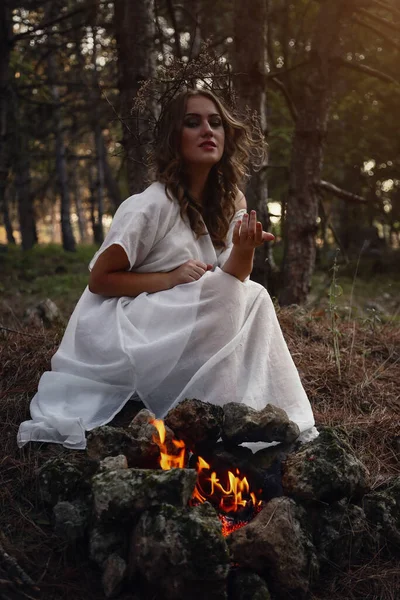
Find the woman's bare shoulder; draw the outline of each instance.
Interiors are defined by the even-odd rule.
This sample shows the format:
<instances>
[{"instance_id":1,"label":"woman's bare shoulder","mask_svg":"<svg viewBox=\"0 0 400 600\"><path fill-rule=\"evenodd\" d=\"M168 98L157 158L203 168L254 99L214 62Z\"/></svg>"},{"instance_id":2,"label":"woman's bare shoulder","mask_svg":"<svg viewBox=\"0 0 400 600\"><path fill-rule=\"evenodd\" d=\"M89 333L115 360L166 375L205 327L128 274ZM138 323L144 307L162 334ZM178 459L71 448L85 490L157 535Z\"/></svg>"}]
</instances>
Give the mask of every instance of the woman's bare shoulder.
<instances>
[{"instance_id":1,"label":"woman's bare shoulder","mask_svg":"<svg viewBox=\"0 0 400 600\"><path fill-rule=\"evenodd\" d=\"M247 204L245 196L242 191L237 188L237 191L235 199L235 207L236 211L242 210L243 209L247 210Z\"/></svg>"}]
</instances>

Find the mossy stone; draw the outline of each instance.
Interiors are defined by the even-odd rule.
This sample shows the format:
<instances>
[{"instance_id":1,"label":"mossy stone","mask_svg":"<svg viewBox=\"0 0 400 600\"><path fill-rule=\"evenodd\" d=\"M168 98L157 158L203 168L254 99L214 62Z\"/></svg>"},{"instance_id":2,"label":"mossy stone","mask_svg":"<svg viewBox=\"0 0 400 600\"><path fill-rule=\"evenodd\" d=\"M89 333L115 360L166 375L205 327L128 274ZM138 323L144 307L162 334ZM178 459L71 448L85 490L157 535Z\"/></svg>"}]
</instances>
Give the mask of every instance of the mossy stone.
<instances>
[{"instance_id":1,"label":"mossy stone","mask_svg":"<svg viewBox=\"0 0 400 600\"><path fill-rule=\"evenodd\" d=\"M344 498L360 499L369 488L369 475L365 466L360 462L343 434L332 428L324 428L320 433L319 437L312 441L301 446L299 450L289 455L283 464L283 476L282 481L284 492L288 495L299 500L320 501L331 503Z\"/></svg>"},{"instance_id":2,"label":"mossy stone","mask_svg":"<svg viewBox=\"0 0 400 600\"><path fill-rule=\"evenodd\" d=\"M151 508L142 514L133 532L131 546L131 572L138 574L146 582L148 595L162 593L165 600L174 600L178 598L226 600L226 580L229 569L229 555L226 543L221 531L221 524L214 509L207 502L198 506L181 508L165 504Z\"/></svg>"}]
</instances>

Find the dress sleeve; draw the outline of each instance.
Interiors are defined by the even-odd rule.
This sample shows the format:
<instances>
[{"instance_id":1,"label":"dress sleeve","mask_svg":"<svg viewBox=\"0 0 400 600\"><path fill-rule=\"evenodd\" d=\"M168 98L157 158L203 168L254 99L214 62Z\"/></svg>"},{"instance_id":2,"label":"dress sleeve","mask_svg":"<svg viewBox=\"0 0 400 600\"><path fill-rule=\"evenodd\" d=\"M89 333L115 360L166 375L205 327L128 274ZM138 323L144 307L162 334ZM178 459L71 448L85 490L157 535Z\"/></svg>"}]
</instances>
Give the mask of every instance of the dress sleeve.
<instances>
[{"instance_id":1,"label":"dress sleeve","mask_svg":"<svg viewBox=\"0 0 400 600\"><path fill-rule=\"evenodd\" d=\"M117 244L123 248L129 260L130 269L140 266L155 245L168 232L172 203L166 196L162 197L159 193L155 196L144 193L132 196L123 202L115 213L111 226L101 246L89 263L89 267L91 271L99 255L112 245Z\"/></svg>"},{"instance_id":2,"label":"dress sleeve","mask_svg":"<svg viewBox=\"0 0 400 600\"><path fill-rule=\"evenodd\" d=\"M238 220L240 220L246 212L246 209L241 209L235 213L230 224L226 240L227 247L221 250L219 254L217 253L217 266L222 267L228 258L230 254L233 244L232 240L234 228Z\"/></svg>"}]
</instances>

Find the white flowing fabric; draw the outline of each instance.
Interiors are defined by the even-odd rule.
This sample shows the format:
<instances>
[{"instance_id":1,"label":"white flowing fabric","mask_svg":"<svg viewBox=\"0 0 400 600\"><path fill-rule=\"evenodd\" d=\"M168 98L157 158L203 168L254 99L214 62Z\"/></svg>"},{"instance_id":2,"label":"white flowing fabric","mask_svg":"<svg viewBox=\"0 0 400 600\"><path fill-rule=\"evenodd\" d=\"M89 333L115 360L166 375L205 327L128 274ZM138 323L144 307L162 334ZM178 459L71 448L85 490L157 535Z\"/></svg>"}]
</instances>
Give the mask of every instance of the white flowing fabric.
<instances>
[{"instance_id":1,"label":"white flowing fabric","mask_svg":"<svg viewBox=\"0 0 400 600\"><path fill-rule=\"evenodd\" d=\"M72 315L60 346L52 360L52 371L43 373L37 393L31 403L31 420L21 423L18 434L18 445L22 446L30 441L61 443L67 448L82 449L86 447L85 432L111 421L135 392L149 409L161 418L176 404L188 396L221 405L231 401L242 402L258 410L271 403L284 409L302 432L315 431L311 407L283 337L269 293L261 286L249 280L243 283L220 269L231 252L233 226L245 211L237 212L230 226L226 250L217 253L208 234L197 239L186 219L181 219L178 202L167 198L163 184L153 183L143 193L128 198L117 211L105 241L90 263L91 269L99 255L112 244L122 245L129 259L131 271L140 272L168 272L190 259L197 259L215 266L197 281L152 294L143 293L136 297L109 298L94 294L86 288Z\"/></svg>"}]
</instances>

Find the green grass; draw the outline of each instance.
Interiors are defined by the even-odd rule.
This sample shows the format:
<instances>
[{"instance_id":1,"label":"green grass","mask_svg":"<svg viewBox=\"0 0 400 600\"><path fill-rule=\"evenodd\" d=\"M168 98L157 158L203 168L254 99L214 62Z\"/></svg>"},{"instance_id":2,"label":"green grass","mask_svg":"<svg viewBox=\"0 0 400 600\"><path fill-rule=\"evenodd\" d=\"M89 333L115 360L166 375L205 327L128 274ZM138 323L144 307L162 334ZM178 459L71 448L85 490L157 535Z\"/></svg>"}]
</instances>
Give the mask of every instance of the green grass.
<instances>
[{"instance_id":1,"label":"green grass","mask_svg":"<svg viewBox=\"0 0 400 600\"><path fill-rule=\"evenodd\" d=\"M400 322L400 282L399 277L389 273L377 274L370 278L360 274L355 278L341 272L340 268L336 276L339 293L336 299L337 311L344 318L349 317L364 320L370 320L378 317L384 322L390 320L394 322ZM329 304L329 292L332 276L331 272L325 272L317 271L314 275L312 281L312 288L308 303L311 308L327 308Z\"/></svg>"},{"instance_id":2,"label":"green grass","mask_svg":"<svg viewBox=\"0 0 400 600\"><path fill-rule=\"evenodd\" d=\"M20 247L9 247L7 252L0 253L0 292L2 300L0 304L0 323L6 325L11 314L21 320L25 310L44 299L49 298L57 304L65 319L68 319L76 303L88 282L88 265L96 249L96 245L78 246L76 252L72 253L64 251L61 246L54 244L36 246L31 250L23 252ZM357 269L357 261L344 265L340 265L336 277L341 293L336 299L337 311L343 319L349 316L351 307L351 318L373 321L378 318L384 322L400 322L399 306L400 292L400 280L398 276L399 254L392 253L383 266L374 260L362 259ZM308 303L308 307L314 310L329 310L329 290L332 279L331 264L325 260L323 270L316 270L312 280L312 288ZM354 281L356 270L358 275Z\"/></svg>"},{"instance_id":3,"label":"green grass","mask_svg":"<svg viewBox=\"0 0 400 600\"><path fill-rule=\"evenodd\" d=\"M18 247L9 247L7 252L0 254L0 270L2 274L0 285L0 290L3 301L0 312L0 317L11 310L19 319L28 307L43 299L49 298L55 302L65 316L68 317L88 282L88 265L97 248L93 245L89 246L79 246L75 253L66 252L58 245L53 244L44 246L39 245L28 251L23 251Z\"/></svg>"}]
</instances>

